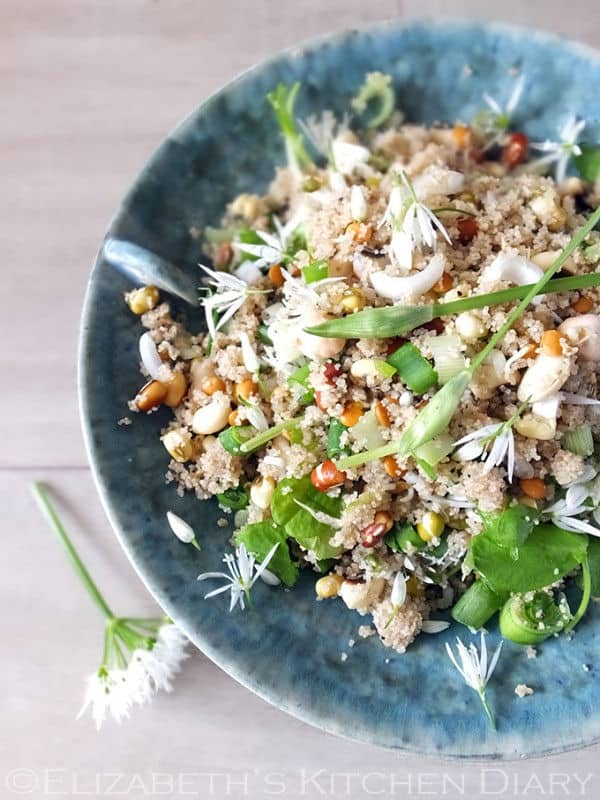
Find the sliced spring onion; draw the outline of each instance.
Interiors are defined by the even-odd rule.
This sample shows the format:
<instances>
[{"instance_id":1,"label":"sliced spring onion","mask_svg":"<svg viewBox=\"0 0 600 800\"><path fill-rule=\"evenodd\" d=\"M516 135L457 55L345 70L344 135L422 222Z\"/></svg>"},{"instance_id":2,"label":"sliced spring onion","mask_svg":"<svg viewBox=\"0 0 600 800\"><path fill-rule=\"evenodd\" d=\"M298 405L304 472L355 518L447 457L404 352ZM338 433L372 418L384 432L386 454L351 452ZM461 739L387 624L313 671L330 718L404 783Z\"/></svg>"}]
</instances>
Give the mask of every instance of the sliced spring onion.
<instances>
[{"instance_id":1,"label":"sliced spring onion","mask_svg":"<svg viewBox=\"0 0 600 800\"><path fill-rule=\"evenodd\" d=\"M376 448L384 444L384 440L374 407L367 412L363 414L355 425L348 429L350 438L360 446L369 449Z\"/></svg>"},{"instance_id":2,"label":"sliced spring onion","mask_svg":"<svg viewBox=\"0 0 600 800\"><path fill-rule=\"evenodd\" d=\"M432 352L435 369L438 375L439 382L442 386L466 367L466 362L463 352L462 341L458 335L454 334L447 334L430 338L427 343Z\"/></svg>"},{"instance_id":3,"label":"sliced spring onion","mask_svg":"<svg viewBox=\"0 0 600 800\"><path fill-rule=\"evenodd\" d=\"M447 456L454 448L454 443L451 436L447 433L442 433L435 438L416 448L414 452L414 456L419 462L423 462L431 467L435 466Z\"/></svg>"},{"instance_id":4,"label":"sliced spring onion","mask_svg":"<svg viewBox=\"0 0 600 800\"><path fill-rule=\"evenodd\" d=\"M444 303L428 305L399 305L376 308L368 308L350 315L325 322L305 329L310 334L332 338L388 338L394 336L401 336L435 319L460 313L464 311L504 304L524 299L537 284L528 284L490 293L468 297ZM541 288L536 294L548 294L582 289L600 285L600 272L552 280ZM568 256L573 252L574 248L569 250ZM565 261L561 253L561 264ZM578 235L577 244L581 241Z\"/></svg>"},{"instance_id":5,"label":"sliced spring onion","mask_svg":"<svg viewBox=\"0 0 600 800\"><path fill-rule=\"evenodd\" d=\"M328 458L332 459L342 455L349 455L350 449L341 444L341 440L342 434L348 429L337 417L332 417L329 424L327 440L327 452Z\"/></svg>"},{"instance_id":6,"label":"sliced spring onion","mask_svg":"<svg viewBox=\"0 0 600 800\"><path fill-rule=\"evenodd\" d=\"M582 456L589 456L593 454L594 450L594 443L590 424L584 423L571 430L567 431L562 437L561 444L563 448L575 454Z\"/></svg>"},{"instance_id":7,"label":"sliced spring onion","mask_svg":"<svg viewBox=\"0 0 600 800\"><path fill-rule=\"evenodd\" d=\"M405 343L390 355L387 359L387 363L394 367L404 382L410 390L418 394L423 394L437 383L438 375L429 362L422 355L416 346L411 343Z\"/></svg>"},{"instance_id":8,"label":"sliced spring onion","mask_svg":"<svg viewBox=\"0 0 600 800\"><path fill-rule=\"evenodd\" d=\"M227 428L220 433L218 437L221 444L226 451L234 455L241 455L241 447L244 443L252 438L255 433L255 429L249 425L240 425Z\"/></svg>"},{"instance_id":9,"label":"sliced spring onion","mask_svg":"<svg viewBox=\"0 0 600 800\"><path fill-rule=\"evenodd\" d=\"M311 262L302 268L302 273L306 284L308 284L326 279L328 276L328 263L324 260L316 260Z\"/></svg>"},{"instance_id":10,"label":"sliced spring onion","mask_svg":"<svg viewBox=\"0 0 600 800\"><path fill-rule=\"evenodd\" d=\"M451 613L454 620L472 629L478 630L484 626L488 621L504 604L505 599L496 594L483 580L477 580L471 585L454 606Z\"/></svg>"},{"instance_id":11,"label":"sliced spring onion","mask_svg":"<svg viewBox=\"0 0 600 800\"><path fill-rule=\"evenodd\" d=\"M222 507L230 509L233 511L238 511L245 508L248 504L249 500L249 495L247 491L241 487L230 488L219 494L217 494L217 500Z\"/></svg>"},{"instance_id":12,"label":"sliced spring onion","mask_svg":"<svg viewBox=\"0 0 600 800\"><path fill-rule=\"evenodd\" d=\"M553 595L543 591L538 591L530 598L520 594L513 594L502 607L500 615L500 632L504 638L522 645L533 645L538 644L553 635L562 631L570 620L570 613L565 605L555 602Z\"/></svg>"},{"instance_id":13,"label":"sliced spring onion","mask_svg":"<svg viewBox=\"0 0 600 800\"><path fill-rule=\"evenodd\" d=\"M358 114L364 114L368 107L374 106L375 110L370 120L366 122L366 128L374 128L383 124L393 112L395 104L395 93L390 74L378 72L371 72L366 75L365 81L351 102L352 107Z\"/></svg>"},{"instance_id":14,"label":"sliced spring onion","mask_svg":"<svg viewBox=\"0 0 600 800\"><path fill-rule=\"evenodd\" d=\"M314 390L309 382L310 368L309 364L304 364L296 369L288 378L288 383L299 385L307 391L299 398L302 404L307 405L313 402L314 398Z\"/></svg>"},{"instance_id":15,"label":"sliced spring onion","mask_svg":"<svg viewBox=\"0 0 600 800\"><path fill-rule=\"evenodd\" d=\"M413 550L420 550L426 547L426 544L417 533L412 525L405 523L404 525L395 527L385 536L384 543L394 552L409 552Z\"/></svg>"},{"instance_id":16,"label":"sliced spring onion","mask_svg":"<svg viewBox=\"0 0 600 800\"><path fill-rule=\"evenodd\" d=\"M579 146L582 153L574 158L575 164L581 176L586 180L594 183L600 175L600 145L596 144L583 143Z\"/></svg>"}]
</instances>

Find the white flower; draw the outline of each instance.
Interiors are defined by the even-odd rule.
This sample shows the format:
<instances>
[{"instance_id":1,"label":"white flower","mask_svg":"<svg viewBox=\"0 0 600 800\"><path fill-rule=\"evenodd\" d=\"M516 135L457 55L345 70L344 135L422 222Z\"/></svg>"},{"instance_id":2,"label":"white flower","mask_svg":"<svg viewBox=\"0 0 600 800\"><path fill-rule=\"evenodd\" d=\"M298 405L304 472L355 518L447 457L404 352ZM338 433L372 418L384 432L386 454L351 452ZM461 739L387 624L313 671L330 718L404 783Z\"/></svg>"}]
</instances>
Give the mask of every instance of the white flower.
<instances>
[{"instance_id":1,"label":"white flower","mask_svg":"<svg viewBox=\"0 0 600 800\"><path fill-rule=\"evenodd\" d=\"M531 147L547 154L529 163L529 167L541 167L555 164L555 176L558 183L565 179L568 163L572 157L581 155L581 149L577 143L578 139L586 124L586 120L579 120L573 115L568 119L559 132L560 141L556 142L547 140L543 142L531 143Z\"/></svg>"},{"instance_id":2,"label":"white flower","mask_svg":"<svg viewBox=\"0 0 600 800\"><path fill-rule=\"evenodd\" d=\"M199 575L197 579L201 581L209 579L221 578L226 581L224 585L206 594L205 599L210 598L222 593L230 592L230 613L238 603L244 611L246 600L251 605L250 591L259 578L264 577L268 583L272 583L274 575L266 569L280 543L273 546L260 565L256 566L254 554L249 554L243 542L236 548L235 555L225 554L223 560L229 570L229 574L224 572L210 572Z\"/></svg>"},{"instance_id":3,"label":"white flower","mask_svg":"<svg viewBox=\"0 0 600 800\"><path fill-rule=\"evenodd\" d=\"M239 334L243 361L246 370L252 375L257 374L260 369L260 361L253 347L247 332L243 331Z\"/></svg>"},{"instance_id":4,"label":"white flower","mask_svg":"<svg viewBox=\"0 0 600 800\"><path fill-rule=\"evenodd\" d=\"M503 109L497 100L496 100L487 93L483 94L483 99L491 110L496 114L499 121L505 123L503 127L508 127L511 117L516 109L522 95L525 83L525 76L521 74L516 81L510 96L504 108Z\"/></svg>"},{"instance_id":5,"label":"white flower","mask_svg":"<svg viewBox=\"0 0 600 800\"><path fill-rule=\"evenodd\" d=\"M78 714L77 719L81 718L90 706L92 717L96 725L98 731L108 715L118 722L129 716L133 700L127 679L127 671L123 669L116 669L108 670L102 667L87 679L86 691L83 705Z\"/></svg>"},{"instance_id":6,"label":"white flower","mask_svg":"<svg viewBox=\"0 0 600 800\"><path fill-rule=\"evenodd\" d=\"M589 534L600 538L600 528L583 519L578 518L583 515L592 515L595 521L600 525L600 478L596 469L589 464L582 475L568 485L564 498L559 499L542 511L543 516L549 517L556 526L565 530Z\"/></svg>"},{"instance_id":7,"label":"white flower","mask_svg":"<svg viewBox=\"0 0 600 800\"><path fill-rule=\"evenodd\" d=\"M484 631L481 630L481 654L472 641L468 649L459 637L457 637L457 651L460 665L448 642L445 647L451 661L468 686L477 692L491 724L495 729L495 719L485 697L486 687L496 667L501 651L503 642L501 641L493 655L488 667L488 657Z\"/></svg>"},{"instance_id":8,"label":"white flower","mask_svg":"<svg viewBox=\"0 0 600 800\"><path fill-rule=\"evenodd\" d=\"M140 337L139 344L139 352L142 363L149 375L155 380L160 380L161 376L164 377L164 364L160 358L157 348L149 330Z\"/></svg>"},{"instance_id":9,"label":"white flower","mask_svg":"<svg viewBox=\"0 0 600 800\"><path fill-rule=\"evenodd\" d=\"M351 213L354 220L361 222L366 218L368 208L363 189L358 185L353 185L351 191L350 203Z\"/></svg>"},{"instance_id":10,"label":"white flower","mask_svg":"<svg viewBox=\"0 0 600 800\"><path fill-rule=\"evenodd\" d=\"M312 115L305 120L298 123L313 146L322 156L328 160L336 173L343 175L351 175L356 168L367 162L370 156L370 151L362 145L346 141L344 137L348 130L348 118L345 114L340 123L330 110L326 110L318 117Z\"/></svg>"},{"instance_id":11,"label":"white flower","mask_svg":"<svg viewBox=\"0 0 600 800\"><path fill-rule=\"evenodd\" d=\"M401 184L392 188L386 210L381 224L389 224L392 228L392 235L390 245L390 254L392 261L408 272L412 267L413 252L424 244L435 250L438 230L450 245L450 237L441 222L429 208L419 201L412 185L405 172L400 172Z\"/></svg>"},{"instance_id":12,"label":"white flower","mask_svg":"<svg viewBox=\"0 0 600 800\"><path fill-rule=\"evenodd\" d=\"M200 547L196 539L195 532L191 526L181 518L169 510L166 515L168 523L172 531L181 542L188 544L193 544L199 551Z\"/></svg>"},{"instance_id":13,"label":"white flower","mask_svg":"<svg viewBox=\"0 0 600 800\"><path fill-rule=\"evenodd\" d=\"M455 446L460 448L454 454L455 459L461 461L470 461L475 460L483 456L482 460L484 464L483 474L487 474L495 467L499 466L506 460L507 471L509 482L513 479L515 460L515 448L514 435L511 426L505 422L497 424L483 426L477 430L465 436L456 442Z\"/></svg>"},{"instance_id":14,"label":"white flower","mask_svg":"<svg viewBox=\"0 0 600 800\"><path fill-rule=\"evenodd\" d=\"M209 334L214 338L217 331L227 323L237 312L241 308L251 291L246 282L235 276L225 272L212 270L207 267L200 265L210 278L208 282L216 291L202 299ZM213 313L221 315L215 325Z\"/></svg>"},{"instance_id":15,"label":"white flower","mask_svg":"<svg viewBox=\"0 0 600 800\"><path fill-rule=\"evenodd\" d=\"M263 240L264 244L248 244L239 241L235 242L236 247L243 252L256 257L255 266L259 268L264 267L269 267L287 260L288 256L287 250L293 233L297 230L301 222L300 216L295 215L283 226L277 217L273 215L273 223L276 230L274 234L259 230L255 233Z\"/></svg>"},{"instance_id":16,"label":"white flower","mask_svg":"<svg viewBox=\"0 0 600 800\"><path fill-rule=\"evenodd\" d=\"M437 634L442 632L446 630L450 627L450 623L445 620L424 620L421 628L422 632L429 634Z\"/></svg>"},{"instance_id":17,"label":"white flower","mask_svg":"<svg viewBox=\"0 0 600 800\"><path fill-rule=\"evenodd\" d=\"M393 582L390 600L394 609L402 607L406 600L407 594L406 577L400 570L396 575Z\"/></svg>"},{"instance_id":18,"label":"white flower","mask_svg":"<svg viewBox=\"0 0 600 800\"><path fill-rule=\"evenodd\" d=\"M488 139L486 148L489 148L496 144L503 143L506 137L506 132L510 124L513 115L522 95L525 84L525 76L521 75L516 81L510 96L506 104L503 108L498 101L486 93L483 98L489 109L489 111L482 113L476 120L481 127L483 133Z\"/></svg>"},{"instance_id":19,"label":"white flower","mask_svg":"<svg viewBox=\"0 0 600 800\"><path fill-rule=\"evenodd\" d=\"M185 649L187 640L172 623L164 623L159 626L155 620L131 620L117 619L107 625L105 637L104 664L88 679L84 703L79 713L79 719L89 707L98 730L109 715L119 722L128 716L133 705L142 705L149 701L158 690L171 691L173 678L180 668L181 663L187 656ZM129 662L122 653L132 649Z\"/></svg>"}]
</instances>

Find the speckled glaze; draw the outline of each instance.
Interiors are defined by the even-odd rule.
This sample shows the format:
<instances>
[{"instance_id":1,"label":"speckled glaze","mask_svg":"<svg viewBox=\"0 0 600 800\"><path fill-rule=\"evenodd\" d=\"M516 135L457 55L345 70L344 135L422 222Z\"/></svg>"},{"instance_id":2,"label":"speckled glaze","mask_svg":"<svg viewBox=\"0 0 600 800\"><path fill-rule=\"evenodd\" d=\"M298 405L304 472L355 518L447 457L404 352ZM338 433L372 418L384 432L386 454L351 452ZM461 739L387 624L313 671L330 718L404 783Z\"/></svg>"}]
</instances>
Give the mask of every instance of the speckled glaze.
<instances>
[{"instance_id":1,"label":"speckled glaze","mask_svg":"<svg viewBox=\"0 0 600 800\"><path fill-rule=\"evenodd\" d=\"M294 591L273 590L259 583L254 590L254 610L229 614L224 595L206 602L202 598L208 586L195 582L199 572L217 569L232 529L217 528L217 504L179 497L163 480L168 458L157 436L169 417L169 411L137 417L131 427L117 426L141 380L136 368L140 326L120 298L129 285L99 257L92 272L82 324L80 373L82 415L89 453L103 501L126 553L161 606L205 653L232 676L280 708L333 733L426 754L467 758L510 758L543 754L582 746L600 739L600 696L595 662L600 642L600 608L595 604L571 643L564 638L542 644L537 660L528 660L523 649L507 644L488 696L497 711L498 732L490 730L475 694L464 686L443 652L444 642L469 633L455 627L441 636L422 636L405 656L388 651L374 638L364 641L357 636L357 626L366 621L337 601L317 603L314 599L314 578L305 573ZM470 23L413 24L405 26L393 22L338 35L288 51L246 73L205 102L165 140L134 183L113 220L108 234L145 247L196 276L202 246L196 230L218 221L225 204L241 191L263 191L283 156L282 143L264 99L278 81L303 83L299 106L301 116L328 107L342 114L367 71L380 70L392 74L399 102L408 119L422 122L468 120L481 107L484 90L503 100L510 92L515 68L527 73L527 87L514 122L534 138L554 137L557 125L573 111L593 120L600 118L600 60L595 52L536 32ZM163 521L169 508L193 524L203 547L201 554L177 541ZM202 312L176 304L193 328L201 325ZM536 694L521 700L513 693L517 683L532 685Z\"/></svg>"}]
</instances>

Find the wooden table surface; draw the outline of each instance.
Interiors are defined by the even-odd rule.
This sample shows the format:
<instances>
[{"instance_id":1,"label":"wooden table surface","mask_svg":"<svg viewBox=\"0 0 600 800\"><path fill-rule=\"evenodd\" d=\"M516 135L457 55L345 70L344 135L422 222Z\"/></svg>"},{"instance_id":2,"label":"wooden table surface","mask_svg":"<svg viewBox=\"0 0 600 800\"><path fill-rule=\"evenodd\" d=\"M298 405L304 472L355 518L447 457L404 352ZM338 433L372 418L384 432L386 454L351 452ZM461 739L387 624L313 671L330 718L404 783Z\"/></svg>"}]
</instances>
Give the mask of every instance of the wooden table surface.
<instances>
[{"instance_id":1,"label":"wooden table surface","mask_svg":"<svg viewBox=\"0 0 600 800\"><path fill-rule=\"evenodd\" d=\"M4 548L0 594L4 611L2 735L0 741L1 798L16 795L167 797L360 797L567 796L597 796L600 789L599 748L520 764L464 764L409 757L331 737L279 712L240 687L199 653L189 660L172 696L162 696L120 727L109 725L98 735L88 720L75 722L85 675L94 670L100 656L100 622L33 506L27 486L34 479L48 480L60 494L71 529L112 603L128 615L152 612L152 601L123 556L101 510L87 465L78 418L75 368L79 315L90 266L106 225L123 192L163 135L208 93L260 58L312 35L385 17L448 14L447 3L435 0L219 0L2 0L0 7L0 180L1 306L7 329L0 355L3 384L0 394L0 494ZM457 13L539 26L600 46L600 5L589 0L486 3L463 0L452 5Z\"/></svg>"}]
</instances>

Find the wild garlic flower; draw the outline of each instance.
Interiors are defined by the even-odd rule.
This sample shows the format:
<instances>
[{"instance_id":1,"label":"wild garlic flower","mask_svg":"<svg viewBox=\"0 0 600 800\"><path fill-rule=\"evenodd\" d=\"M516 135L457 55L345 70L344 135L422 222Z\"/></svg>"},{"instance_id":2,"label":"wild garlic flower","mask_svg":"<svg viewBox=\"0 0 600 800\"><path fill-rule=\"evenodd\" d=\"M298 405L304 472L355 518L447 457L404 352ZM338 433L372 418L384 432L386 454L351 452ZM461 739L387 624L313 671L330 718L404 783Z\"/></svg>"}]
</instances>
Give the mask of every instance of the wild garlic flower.
<instances>
[{"instance_id":1,"label":"wild garlic flower","mask_svg":"<svg viewBox=\"0 0 600 800\"><path fill-rule=\"evenodd\" d=\"M565 178L569 162L572 157L581 155L581 147L576 143L586 124L586 121L573 115L568 119L559 132L559 142L547 141L531 143L531 147L547 154L530 162L527 168L537 168L548 167L553 164L555 165L555 177L557 182L562 182Z\"/></svg>"},{"instance_id":2,"label":"wild garlic flower","mask_svg":"<svg viewBox=\"0 0 600 800\"><path fill-rule=\"evenodd\" d=\"M349 176L358 168L366 163L371 155L369 149L360 144L345 140L349 130L348 117L344 116L339 123L332 111L326 110L319 117L312 115L304 121L300 121L300 126L316 151L329 162L334 174ZM341 186L341 182L333 179L334 186Z\"/></svg>"},{"instance_id":3,"label":"wild garlic flower","mask_svg":"<svg viewBox=\"0 0 600 800\"><path fill-rule=\"evenodd\" d=\"M243 542L236 549L235 554L225 554L222 561L227 565L228 573L222 572L209 572L200 574L196 580L202 581L213 579L223 579L226 583L205 595L205 600L226 592L230 592L230 612L239 604L244 611L246 602L251 606L251 600L250 591L259 578L270 585L276 585L280 582L275 575L271 572L267 568L279 545L275 544L267 554L261 564L257 565L254 554L249 554Z\"/></svg>"},{"instance_id":4,"label":"wild garlic flower","mask_svg":"<svg viewBox=\"0 0 600 800\"><path fill-rule=\"evenodd\" d=\"M51 527L61 542L74 569L92 600L105 618L104 644L100 667L88 678L84 703L79 713L78 719L90 708L96 726L99 730L108 715L118 722L129 716L132 706L146 704L158 690L171 691L173 679L187 655L186 650L187 640L168 618L121 618L114 614L84 565L41 484L33 484L34 496ZM173 522L184 540L190 535L182 528L187 524L173 515Z\"/></svg>"},{"instance_id":5,"label":"wild garlic flower","mask_svg":"<svg viewBox=\"0 0 600 800\"><path fill-rule=\"evenodd\" d=\"M506 138L508 129L515 111L520 101L525 85L525 76L521 75L516 81L506 104L503 108L497 100L486 93L483 98L488 108L476 115L472 124L486 140L486 149L496 144L503 144Z\"/></svg>"},{"instance_id":6,"label":"wild garlic flower","mask_svg":"<svg viewBox=\"0 0 600 800\"><path fill-rule=\"evenodd\" d=\"M488 657L485 633L482 629L480 643L480 653L473 642L467 648L458 636L456 647L458 658L454 654L450 645L446 642L446 651L452 663L464 680L467 685L477 693L492 727L496 728L494 716L487 702L486 695L486 688L496 667L501 651L503 642L501 641L488 664Z\"/></svg>"},{"instance_id":7,"label":"wild garlic flower","mask_svg":"<svg viewBox=\"0 0 600 800\"><path fill-rule=\"evenodd\" d=\"M586 533L600 538L600 484L600 477L596 469L589 464L580 477L568 485L564 497L557 500L543 510L542 515L549 518L557 527L574 532ZM591 515L596 522L596 526L579 517Z\"/></svg>"},{"instance_id":8,"label":"wild garlic flower","mask_svg":"<svg viewBox=\"0 0 600 800\"><path fill-rule=\"evenodd\" d=\"M413 253L425 244L435 251L438 231L448 243L453 244L445 228L435 214L425 205L418 200L413 186L405 171L400 171L400 183L392 188L387 207L380 225L387 224L392 227L392 235L389 249L392 262L408 273L412 267Z\"/></svg>"},{"instance_id":9,"label":"wild garlic flower","mask_svg":"<svg viewBox=\"0 0 600 800\"><path fill-rule=\"evenodd\" d=\"M259 230L255 232L265 244L251 244L238 241L234 243L239 250L256 258L254 265L258 268L267 268L276 264L289 263L291 255L289 249L293 236L301 225L301 219L299 215L294 215L284 226L274 214L273 221L275 228L275 234Z\"/></svg>"},{"instance_id":10,"label":"wild garlic flower","mask_svg":"<svg viewBox=\"0 0 600 800\"><path fill-rule=\"evenodd\" d=\"M114 619L107 622L102 663L98 670L88 678L84 702L77 718L81 718L89 708L98 731L109 715L118 722L128 717L133 706L142 705L150 701L155 693L162 690L171 692L173 677L179 672L181 663L187 656L185 649L187 640L172 623L165 619Z\"/></svg>"},{"instance_id":11,"label":"wild garlic flower","mask_svg":"<svg viewBox=\"0 0 600 800\"><path fill-rule=\"evenodd\" d=\"M239 335L244 366L248 373L252 375L256 375L260 372L261 363L259 358L247 332L242 331Z\"/></svg>"},{"instance_id":12,"label":"wild garlic flower","mask_svg":"<svg viewBox=\"0 0 600 800\"><path fill-rule=\"evenodd\" d=\"M390 598L392 609L390 616L385 627L387 628L392 622L406 602L407 594L407 577L402 571L398 571L395 576L392 586Z\"/></svg>"},{"instance_id":13,"label":"wild garlic flower","mask_svg":"<svg viewBox=\"0 0 600 800\"><path fill-rule=\"evenodd\" d=\"M515 461L515 443L512 428L506 421L498 424L486 425L470 433L458 440L454 445L460 449L455 451L454 458L459 461L471 461L481 459L484 464L483 474L487 474L495 467L501 466L505 460L509 482L513 480Z\"/></svg>"},{"instance_id":14,"label":"wild garlic flower","mask_svg":"<svg viewBox=\"0 0 600 800\"><path fill-rule=\"evenodd\" d=\"M221 271L214 271L203 265L199 265L209 276L208 285L214 289L212 293L203 298L202 303L205 313L208 330L213 339L216 335L217 331L225 325L241 308L249 295L256 291L249 288L247 283L234 275ZM215 314L219 316L216 324L214 318Z\"/></svg>"},{"instance_id":15,"label":"wild garlic flower","mask_svg":"<svg viewBox=\"0 0 600 800\"><path fill-rule=\"evenodd\" d=\"M197 550L201 549L196 537L195 533L192 527L180 517L169 510L166 515L168 524L171 530L180 541L186 544L192 544Z\"/></svg>"}]
</instances>

